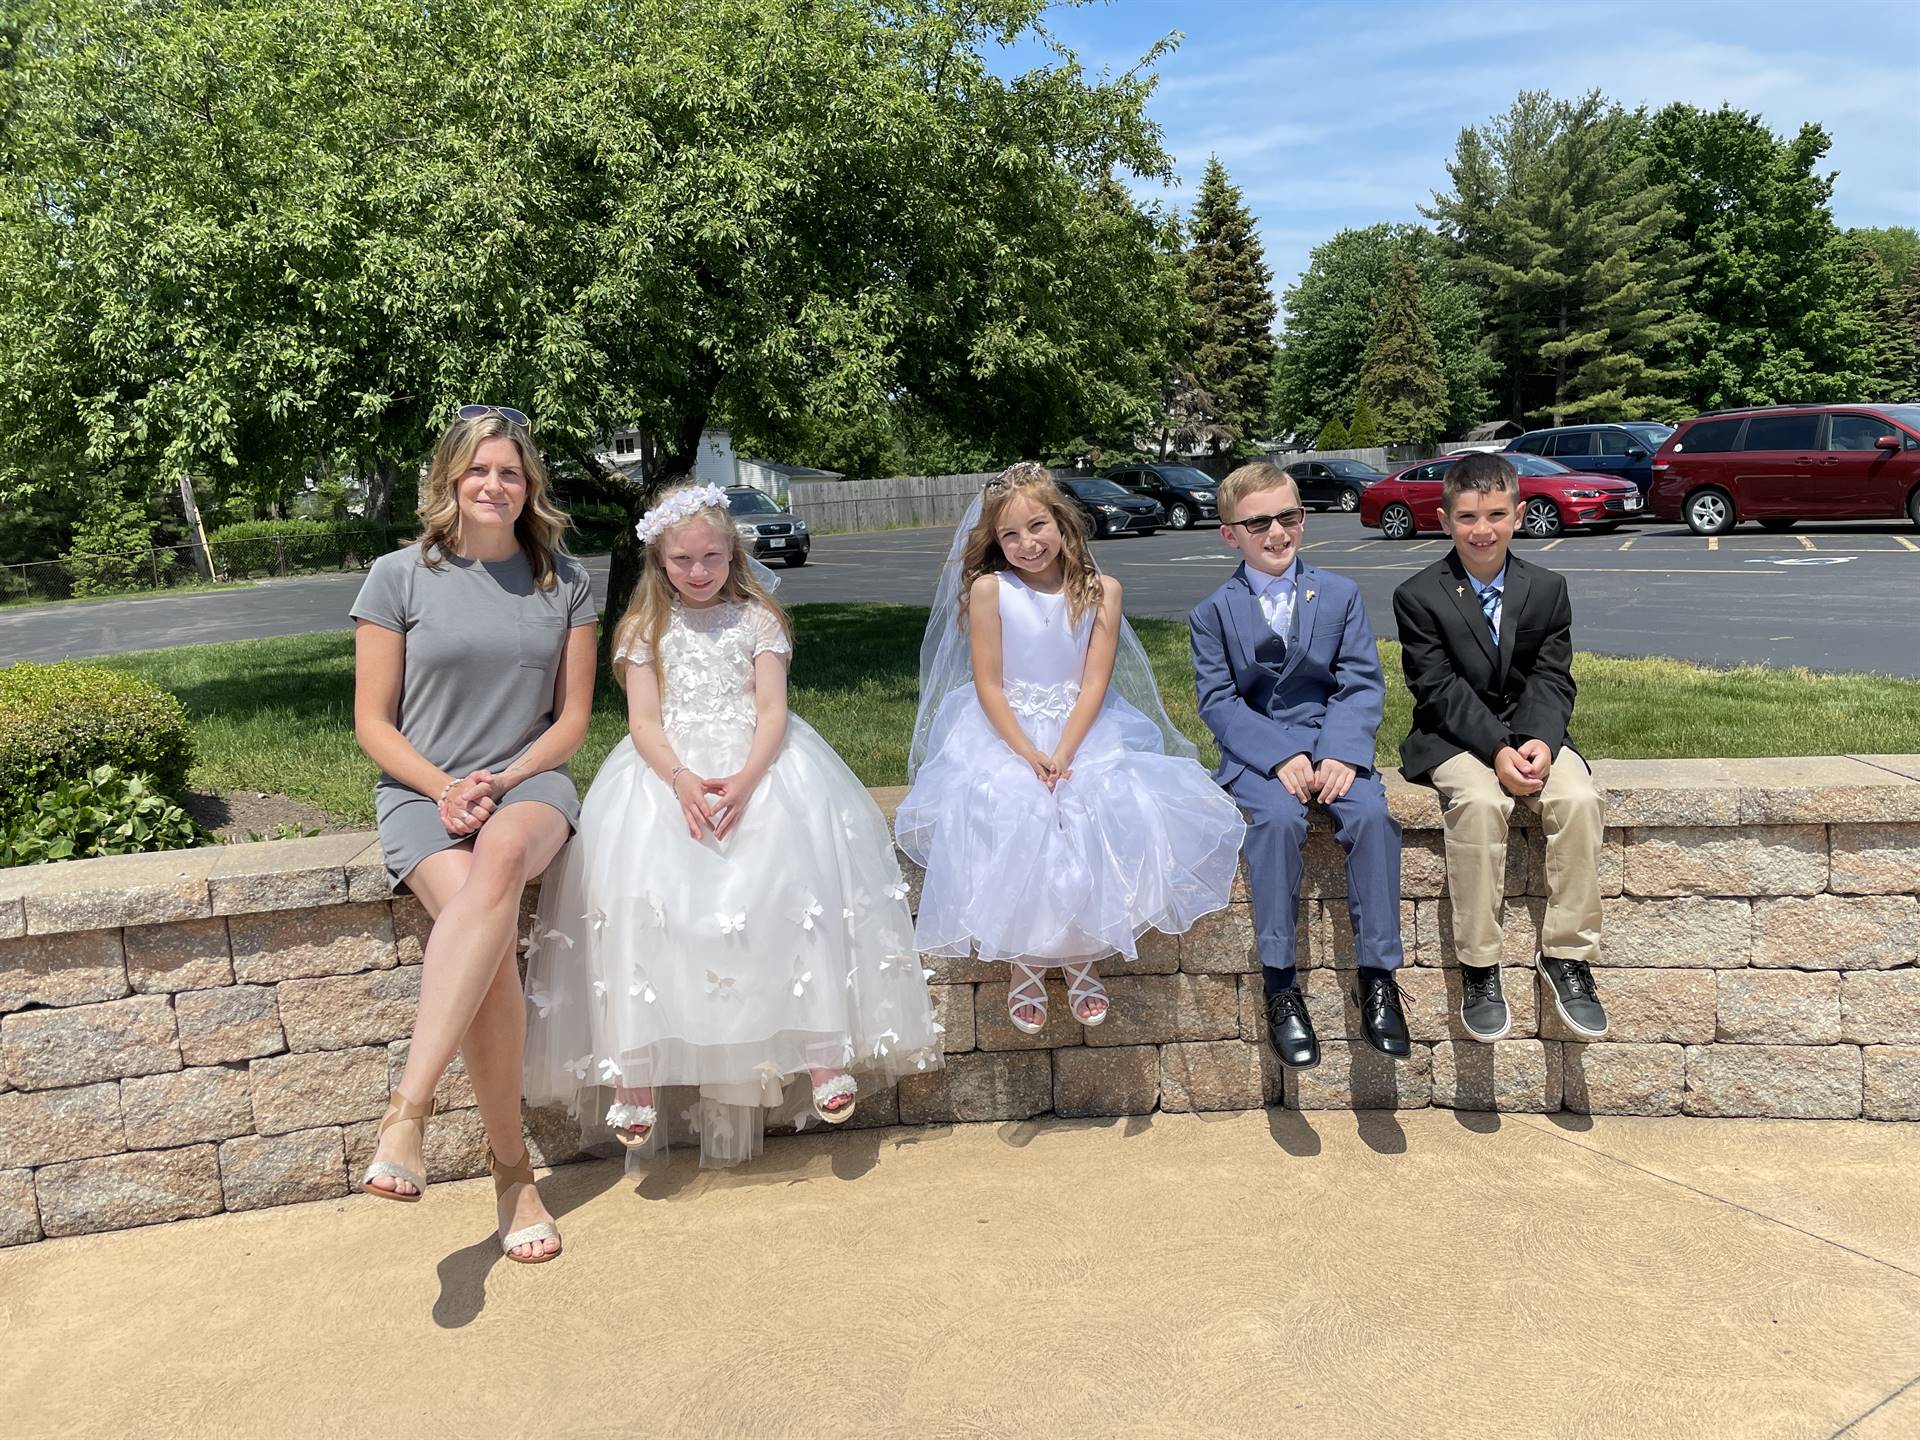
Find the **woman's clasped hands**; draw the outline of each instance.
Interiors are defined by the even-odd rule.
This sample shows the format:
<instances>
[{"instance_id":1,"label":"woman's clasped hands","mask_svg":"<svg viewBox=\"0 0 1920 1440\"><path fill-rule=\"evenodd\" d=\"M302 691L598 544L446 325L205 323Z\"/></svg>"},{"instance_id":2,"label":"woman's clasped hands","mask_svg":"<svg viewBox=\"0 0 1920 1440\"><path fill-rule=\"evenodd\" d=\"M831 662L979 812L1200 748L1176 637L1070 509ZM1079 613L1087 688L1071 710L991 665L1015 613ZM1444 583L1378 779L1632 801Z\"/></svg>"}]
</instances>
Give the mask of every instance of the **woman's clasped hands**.
<instances>
[{"instance_id":1,"label":"woman's clasped hands","mask_svg":"<svg viewBox=\"0 0 1920 1440\"><path fill-rule=\"evenodd\" d=\"M477 770L464 777L452 781L443 791L438 803L439 816L449 835L465 837L476 833L496 809L500 790L493 774L487 770Z\"/></svg>"}]
</instances>

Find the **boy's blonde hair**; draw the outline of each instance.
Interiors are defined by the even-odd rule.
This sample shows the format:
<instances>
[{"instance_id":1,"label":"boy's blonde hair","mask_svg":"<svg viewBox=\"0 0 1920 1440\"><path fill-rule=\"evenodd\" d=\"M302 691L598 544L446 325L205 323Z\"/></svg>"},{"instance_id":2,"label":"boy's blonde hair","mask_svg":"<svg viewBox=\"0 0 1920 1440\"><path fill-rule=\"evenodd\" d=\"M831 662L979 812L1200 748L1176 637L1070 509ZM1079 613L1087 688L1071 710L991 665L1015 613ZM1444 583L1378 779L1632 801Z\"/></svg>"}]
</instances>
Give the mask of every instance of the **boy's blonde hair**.
<instances>
[{"instance_id":1,"label":"boy's blonde hair","mask_svg":"<svg viewBox=\"0 0 1920 1440\"><path fill-rule=\"evenodd\" d=\"M1300 503L1298 485L1285 469L1269 461L1253 461L1237 467L1222 481L1217 490L1217 509L1222 523L1229 523L1238 518L1240 502L1248 496L1285 485L1293 490L1296 506Z\"/></svg>"}]
</instances>

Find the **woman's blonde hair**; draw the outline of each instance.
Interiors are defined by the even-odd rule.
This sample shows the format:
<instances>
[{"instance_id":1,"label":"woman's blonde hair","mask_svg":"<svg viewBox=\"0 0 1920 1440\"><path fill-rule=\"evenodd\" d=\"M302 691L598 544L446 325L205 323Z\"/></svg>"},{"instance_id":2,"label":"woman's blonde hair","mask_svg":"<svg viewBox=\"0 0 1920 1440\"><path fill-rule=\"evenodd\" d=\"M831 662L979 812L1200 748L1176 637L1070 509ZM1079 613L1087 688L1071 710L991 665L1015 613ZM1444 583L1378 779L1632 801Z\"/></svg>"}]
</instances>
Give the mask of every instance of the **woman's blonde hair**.
<instances>
[{"instance_id":1,"label":"woman's blonde hair","mask_svg":"<svg viewBox=\"0 0 1920 1440\"><path fill-rule=\"evenodd\" d=\"M493 438L507 438L515 444L526 481L526 500L515 524L516 537L529 563L538 589L552 590L556 582L556 556L565 555L564 536L569 518L553 504L549 490L547 473L527 431L494 413L467 420L455 419L440 436L421 487L417 512L424 526L418 540L424 565L436 570L455 550L460 518L457 489L480 445Z\"/></svg>"},{"instance_id":2,"label":"woman's blonde hair","mask_svg":"<svg viewBox=\"0 0 1920 1440\"><path fill-rule=\"evenodd\" d=\"M983 575L1012 569L997 540L1000 517L1011 500L1022 496L1036 503L1052 517L1061 536L1062 592L1067 599L1070 622L1076 625L1088 610L1097 610L1102 598L1100 574L1092 557L1087 523L1080 508L1066 496L1045 467L1033 462L1017 462L986 483L983 491L981 516L968 535L962 551L962 574L959 598L959 620L965 620L972 584Z\"/></svg>"},{"instance_id":3,"label":"woman's blonde hair","mask_svg":"<svg viewBox=\"0 0 1920 1440\"><path fill-rule=\"evenodd\" d=\"M757 603L769 609L791 645L792 631L789 617L752 571L730 512L721 505L704 505L690 512L644 547L643 568L631 598L614 632L615 656L644 648L650 655L664 692L665 666L658 647L670 621L675 594L661 551L669 536L692 522L708 522L729 550L729 572L717 598L740 603ZM655 498L656 507L700 487L685 484ZM616 665L614 675L623 688L626 683L626 666Z\"/></svg>"}]
</instances>

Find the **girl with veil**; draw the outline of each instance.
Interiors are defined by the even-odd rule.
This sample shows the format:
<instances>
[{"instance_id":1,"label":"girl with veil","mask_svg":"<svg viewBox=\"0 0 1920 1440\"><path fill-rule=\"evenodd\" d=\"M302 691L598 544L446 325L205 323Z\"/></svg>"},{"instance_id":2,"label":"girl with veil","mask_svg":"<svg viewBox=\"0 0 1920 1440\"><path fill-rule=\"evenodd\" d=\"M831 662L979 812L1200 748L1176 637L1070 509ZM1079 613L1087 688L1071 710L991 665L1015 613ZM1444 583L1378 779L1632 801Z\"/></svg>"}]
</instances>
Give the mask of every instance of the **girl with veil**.
<instances>
[{"instance_id":1,"label":"girl with veil","mask_svg":"<svg viewBox=\"0 0 1920 1440\"><path fill-rule=\"evenodd\" d=\"M1237 808L1197 763L1195 749L1165 715L1144 652L1121 614L1121 586L1094 564L1081 514L1039 465L1021 462L989 481L959 525L941 577L922 650L920 702L909 760L911 787L895 818L897 843L927 871L916 923L916 944L922 952L1009 962L1008 1018L1023 1034L1040 1032L1047 1019L1046 970L1064 969L1073 1017L1089 1028L1105 1021L1109 1002L1094 967L1107 955L1135 956L1137 938L1150 928L1178 934L1229 902L1245 826Z\"/></svg>"}]
</instances>

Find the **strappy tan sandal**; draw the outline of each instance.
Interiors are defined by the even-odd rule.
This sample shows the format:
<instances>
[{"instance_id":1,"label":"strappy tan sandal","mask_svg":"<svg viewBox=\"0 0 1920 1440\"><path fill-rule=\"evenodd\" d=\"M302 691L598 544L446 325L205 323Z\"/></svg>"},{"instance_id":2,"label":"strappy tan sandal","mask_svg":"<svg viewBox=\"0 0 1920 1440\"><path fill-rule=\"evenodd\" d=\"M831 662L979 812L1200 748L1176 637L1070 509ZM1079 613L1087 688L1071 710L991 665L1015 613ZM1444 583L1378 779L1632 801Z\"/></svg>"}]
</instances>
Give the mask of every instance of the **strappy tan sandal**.
<instances>
[{"instance_id":1,"label":"strappy tan sandal","mask_svg":"<svg viewBox=\"0 0 1920 1440\"><path fill-rule=\"evenodd\" d=\"M1086 1028L1093 1028L1105 1022L1111 1012L1110 1000L1099 978L1093 971L1093 961L1075 965L1067 965L1066 970L1069 986L1069 1004L1074 1017ZM1082 1009L1083 1003L1097 1000L1101 1007L1098 1014L1089 1019Z\"/></svg>"},{"instance_id":2,"label":"strappy tan sandal","mask_svg":"<svg viewBox=\"0 0 1920 1440\"><path fill-rule=\"evenodd\" d=\"M1045 972L1014 962L1007 997L1008 1019L1021 1034L1036 1035L1044 1028L1047 1017L1048 999L1045 987ZM1038 1021L1024 1020L1015 1012L1022 1008L1030 1008L1038 1012Z\"/></svg>"},{"instance_id":3,"label":"strappy tan sandal","mask_svg":"<svg viewBox=\"0 0 1920 1440\"><path fill-rule=\"evenodd\" d=\"M376 1161L369 1166L363 1177L360 1187L362 1191L388 1200L410 1203L419 1202L428 1183L424 1175L394 1162ZM388 1128L399 1123L417 1121L421 1127L421 1139L424 1144L425 1122L436 1112L437 1100L432 1096L425 1102L409 1102L397 1090L391 1093L388 1108L376 1131L376 1145ZM377 1178L393 1178L412 1185L415 1193L407 1194L371 1184Z\"/></svg>"},{"instance_id":4,"label":"strappy tan sandal","mask_svg":"<svg viewBox=\"0 0 1920 1440\"><path fill-rule=\"evenodd\" d=\"M559 1232L552 1221L546 1219L513 1231L499 1241L503 1256L514 1263L531 1265L544 1263L557 1258L563 1252L559 1250L522 1257L512 1253L515 1247L549 1239L560 1240ZM496 1202L514 1185L536 1185L528 1151L523 1148L522 1160L512 1165L503 1165L489 1147L487 1156L495 1190Z\"/></svg>"}]
</instances>

